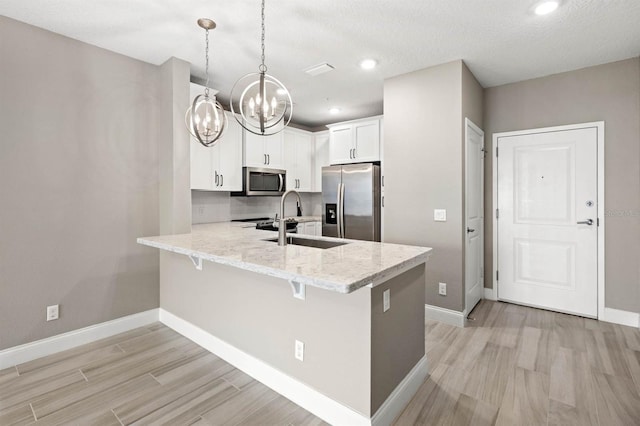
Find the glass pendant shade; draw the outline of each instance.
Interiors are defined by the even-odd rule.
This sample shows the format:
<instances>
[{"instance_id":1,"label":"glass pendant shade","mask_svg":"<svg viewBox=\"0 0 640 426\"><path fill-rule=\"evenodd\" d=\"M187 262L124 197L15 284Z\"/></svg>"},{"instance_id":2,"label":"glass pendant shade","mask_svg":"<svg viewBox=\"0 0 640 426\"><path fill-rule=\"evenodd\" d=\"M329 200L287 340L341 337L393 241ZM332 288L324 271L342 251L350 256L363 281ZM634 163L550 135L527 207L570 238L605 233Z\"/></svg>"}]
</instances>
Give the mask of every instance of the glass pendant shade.
<instances>
[{"instance_id":1,"label":"glass pendant shade","mask_svg":"<svg viewBox=\"0 0 640 426\"><path fill-rule=\"evenodd\" d=\"M271 135L277 133L289 124L292 114L292 102L289 92L280 81L264 72L247 74L236 82L231 92L231 100L241 93L236 108L231 101L231 108L241 125L248 131L258 135Z\"/></svg>"},{"instance_id":2,"label":"glass pendant shade","mask_svg":"<svg viewBox=\"0 0 640 426\"><path fill-rule=\"evenodd\" d=\"M220 103L216 100L215 96L211 97L208 94L208 90L205 90L205 94L196 96L193 101L185 116L185 123L191 135L197 139L201 144L208 147L214 145L221 137L227 125L227 119L223 108Z\"/></svg>"},{"instance_id":3,"label":"glass pendant shade","mask_svg":"<svg viewBox=\"0 0 640 426\"><path fill-rule=\"evenodd\" d=\"M216 28L215 22L207 18L202 18L197 21L199 26L205 30L206 51L205 58L205 66L206 80L204 93L195 97L191 105L187 110L185 116L185 123L189 133L199 141L203 145L207 147L213 146L221 137L226 127L227 121L223 108L214 95L209 96L209 76L208 72L209 64L209 31Z\"/></svg>"}]
</instances>

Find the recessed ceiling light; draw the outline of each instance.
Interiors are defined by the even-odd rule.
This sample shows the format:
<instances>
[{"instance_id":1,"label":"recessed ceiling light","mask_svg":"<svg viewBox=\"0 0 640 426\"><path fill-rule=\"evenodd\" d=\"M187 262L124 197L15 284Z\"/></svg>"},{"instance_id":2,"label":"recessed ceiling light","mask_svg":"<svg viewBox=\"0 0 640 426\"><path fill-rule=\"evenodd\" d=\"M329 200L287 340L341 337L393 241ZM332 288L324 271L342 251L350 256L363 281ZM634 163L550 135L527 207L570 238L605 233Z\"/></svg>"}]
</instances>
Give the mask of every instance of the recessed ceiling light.
<instances>
[{"instance_id":1,"label":"recessed ceiling light","mask_svg":"<svg viewBox=\"0 0 640 426\"><path fill-rule=\"evenodd\" d=\"M330 114L339 114L337 113L341 112L341 108L335 107L333 107L329 109Z\"/></svg>"},{"instance_id":2,"label":"recessed ceiling light","mask_svg":"<svg viewBox=\"0 0 640 426\"><path fill-rule=\"evenodd\" d=\"M377 63L377 61L373 59L365 59L360 62L360 67L365 70L370 70L376 67Z\"/></svg>"},{"instance_id":3,"label":"recessed ceiling light","mask_svg":"<svg viewBox=\"0 0 640 426\"><path fill-rule=\"evenodd\" d=\"M556 10L559 6L559 2L557 1L544 1L535 6L535 7L534 11L536 15L545 15L550 13Z\"/></svg>"}]
</instances>

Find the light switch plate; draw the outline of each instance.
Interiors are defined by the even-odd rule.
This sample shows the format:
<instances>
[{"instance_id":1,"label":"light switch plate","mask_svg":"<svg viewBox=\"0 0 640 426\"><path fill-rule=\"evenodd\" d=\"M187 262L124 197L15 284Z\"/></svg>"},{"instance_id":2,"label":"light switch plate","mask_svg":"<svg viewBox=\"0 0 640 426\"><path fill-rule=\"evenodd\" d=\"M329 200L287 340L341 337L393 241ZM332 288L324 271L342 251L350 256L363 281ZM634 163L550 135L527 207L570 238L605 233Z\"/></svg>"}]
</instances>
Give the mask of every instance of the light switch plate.
<instances>
[{"instance_id":1,"label":"light switch plate","mask_svg":"<svg viewBox=\"0 0 640 426\"><path fill-rule=\"evenodd\" d=\"M446 220L446 209L434 209L434 221L440 221L445 222Z\"/></svg>"}]
</instances>

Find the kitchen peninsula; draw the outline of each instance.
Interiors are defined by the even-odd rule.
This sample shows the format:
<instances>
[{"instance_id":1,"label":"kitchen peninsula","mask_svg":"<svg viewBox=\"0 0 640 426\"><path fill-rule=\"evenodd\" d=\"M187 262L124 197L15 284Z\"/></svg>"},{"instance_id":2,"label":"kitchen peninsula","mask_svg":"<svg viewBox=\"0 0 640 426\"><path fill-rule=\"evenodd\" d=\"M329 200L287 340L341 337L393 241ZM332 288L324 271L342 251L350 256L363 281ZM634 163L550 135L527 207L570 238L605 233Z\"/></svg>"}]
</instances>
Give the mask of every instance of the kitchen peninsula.
<instances>
[{"instance_id":1,"label":"kitchen peninsula","mask_svg":"<svg viewBox=\"0 0 640 426\"><path fill-rule=\"evenodd\" d=\"M194 225L190 234L138 238L139 243L160 249L160 317L163 322L323 419L334 424L388 424L403 409L428 374L424 344L424 312L425 266L431 248L321 237L305 237L301 244L331 246L335 243L346 243L328 248L291 244L281 247L274 242L275 232L258 230L243 223L226 223Z\"/></svg>"}]
</instances>

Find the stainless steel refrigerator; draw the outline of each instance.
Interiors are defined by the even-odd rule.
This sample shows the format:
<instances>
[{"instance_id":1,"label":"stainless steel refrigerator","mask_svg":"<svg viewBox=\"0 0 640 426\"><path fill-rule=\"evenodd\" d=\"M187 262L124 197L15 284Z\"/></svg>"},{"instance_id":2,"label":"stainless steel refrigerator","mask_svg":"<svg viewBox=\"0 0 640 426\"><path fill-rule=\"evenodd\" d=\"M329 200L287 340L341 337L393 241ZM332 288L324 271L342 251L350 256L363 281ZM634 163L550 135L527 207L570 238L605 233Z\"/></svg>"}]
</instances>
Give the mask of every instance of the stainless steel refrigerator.
<instances>
[{"instance_id":1,"label":"stainless steel refrigerator","mask_svg":"<svg viewBox=\"0 0 640 426\"><path fill-rule=\"evenodd\" d=\"M380 216L381 212L380 199L381 194L380 185L380 166L369 163L357 164L322 167L322 196L323 200L322 231L323 236L374 241L380 241Z\"/></svg>"}]
</instances>

